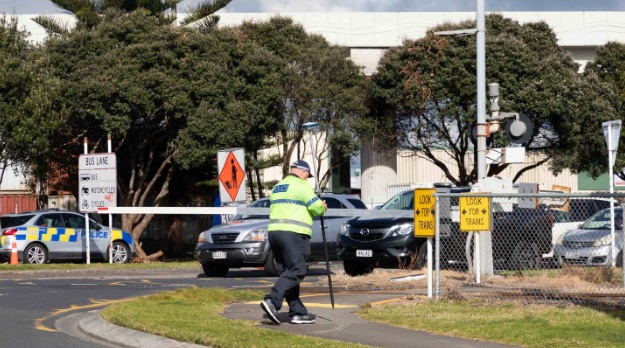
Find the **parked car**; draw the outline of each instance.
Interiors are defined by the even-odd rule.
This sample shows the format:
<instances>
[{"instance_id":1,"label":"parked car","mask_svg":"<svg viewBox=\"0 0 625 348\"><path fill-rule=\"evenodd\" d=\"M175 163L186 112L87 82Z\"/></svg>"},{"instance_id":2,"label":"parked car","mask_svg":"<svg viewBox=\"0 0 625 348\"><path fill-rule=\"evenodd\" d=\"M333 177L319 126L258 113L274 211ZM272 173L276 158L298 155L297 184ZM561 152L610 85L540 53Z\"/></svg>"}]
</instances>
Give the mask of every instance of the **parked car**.
<instances>
[{"instance_id":1,"label":"parked car","mask_svg":"<svg viewBox=\"0 0 625 348\"><path fill-rule=\"evenodd\" d=\"M426 238L414 238L414 219L406 217L393 217L375 218L359 217L346 221L337 237L337 254L343 262L345 273L352 276L362 275L370 272L375 268L404 268L409 267L417 269L423 267L426 261L427 251ZM414 190L408 190L400 193L392 198L378 209L384 210L414 210ZM450 188L452 193L469 191L470 187Z\"/></svg>"},{"instance_id":2,"label":"parked car","mask_svg":"<svg viewBox=\"0 0 625 348\"><path fill-rule=\"evenodd\" d=\"M571 198L568 212L551 209L545 205L534 209L514 207L512 211L498 213L493 216L492 231L492 249L494 267L501 269L532 269L541 267L545 258L551 258L555 238L563 231L573 228L591 214L609 205L609 200L584 198ZM365 274L377 267L384 268L422 268L427 260L427 245L425 238L414 238L413 218L365 218L350 219L343 227L337 238L338 257L343 260L345 272L349 275L355 276ZM441 219L440 232L440 254L442 267L467 269L467 233L460 231L457 218ZM399 193L379 209L412 210L414 190ZM439 207L440 210L448 209L451 217L457 212L458 201L455 197L449 200L448 207ZM470 187L451 187L449 193L470 192ZM472 242L468 249L473 250Z\"/></svg>"},{"instance_id":3,"label":"parked car","mask_svg":"<svg viewBox=\"0 0 625 348\"><path fill-rule=\"evenodd\" d=\"M2 229L0 240L0 259L9 260L12 252L12 243L16 243L18 260L26 264L42 264L58 260L86 260L86 229L85 216L74 212L52 209L0 215L0 225ZM132 260L136 252L131 235L125 231L118 229L111 230L91 219L89 219L89 243L91 259L109 260L109 242L112 237L112 262L117 263L126 263Z\"/></svg>"},{"instance_id":4,"label":"parked car","mask_svg":"<svg viewBox=\"0 0 625 348\"><path fill-rule=\"evenodd\" d=\"M496 268L517 270L528 269L536 269L546 266L554 266L553 252L555 241L567 231L575 228L589 217L598 211L609 206L609 200L600 198L570 198L567 211L555 209L551 206L541 205L534 209L528 208L519 208L514 204L512 211L496 213L493 217L492 235L492 243L493 263ZM451 267L461 267L466 268L467 261L466 252L466 233L460 232L457 224L451 224L448 235L441 235L441 265Z\"/></svg>"},{"instance_id":5,"label":"parked car","mask_svg":"<svg viewBox=\"0 0 625 348\"><path fill-rule=\"evenodd\" d=\"M561 238L557 240L554 250L554 258L562 265L607 266L612 264L613 256L616 256L616 265L620 267L623 265L623 212L621 207L615 207L614 212L615 232L614 236L615 246L615 253L612 253L611 213L609 208L599 211L576 229L566 232Z\"/></svg>"},{"instance_id":6,"label":"parked car","mask_svg":"<svg viewBox=\"0 0 625 348\"><path fill-rule=\"evenodd\" d=\"M219 225L200 233L196 249L196 254L205 274L210 277L226 275L230 268L251 267L264 267L265 272L272 276L277 275L274 259L267 239L268 215L237 215L229 222ZM324 194L320 197L325 200L329 209L367 209L366 205L356 196L335 194ZM331 259L336 259L335 248L336 235L348 217L324 217L328 252ZM311 240L311 255L307 261L320 261L325 259L325 253L321 231L320 217L314 217L313 232ZM268 198L263 198L252 203L249 207L260 208L269 208L270 202Z\"/></svg>"}]
</instances>

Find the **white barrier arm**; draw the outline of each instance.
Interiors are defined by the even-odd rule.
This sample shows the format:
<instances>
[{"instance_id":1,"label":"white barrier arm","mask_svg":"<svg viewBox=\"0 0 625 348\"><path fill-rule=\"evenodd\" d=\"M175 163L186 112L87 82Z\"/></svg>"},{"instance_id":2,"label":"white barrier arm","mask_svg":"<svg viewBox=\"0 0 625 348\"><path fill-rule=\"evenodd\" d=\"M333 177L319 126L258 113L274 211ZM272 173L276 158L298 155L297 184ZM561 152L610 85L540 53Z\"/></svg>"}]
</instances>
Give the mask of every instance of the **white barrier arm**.
<instances>
[{"instance_id":1,"label":"white barrier arm","mask_svg":"<svg viewBox=\"0 0 625 348\"><path fill-rule=\"evenodd\" d=\"M230 207L108 207L98 209L98 214L163 214L172 215L179 214L202 215L237 214L254 215L269 215L269 208ZM324 216L327 217L356 217L379 218L386 217L399 218L414 218L414 212L411 210L375 210L353 209L328 209Z\"/></svg>"}]
</instances>

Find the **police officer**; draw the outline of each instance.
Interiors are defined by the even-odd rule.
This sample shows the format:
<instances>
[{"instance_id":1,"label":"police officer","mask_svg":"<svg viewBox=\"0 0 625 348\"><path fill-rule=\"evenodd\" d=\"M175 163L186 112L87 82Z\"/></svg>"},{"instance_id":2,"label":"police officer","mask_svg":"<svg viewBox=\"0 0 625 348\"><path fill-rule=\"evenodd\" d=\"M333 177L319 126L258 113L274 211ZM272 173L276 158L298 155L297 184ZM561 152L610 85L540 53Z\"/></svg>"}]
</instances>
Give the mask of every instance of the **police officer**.
<instances>
[{"instance_id":1,"label":"police officer","mask_svg":"<svg viewBox=\"0 0 625 348\"><path fill-rule=\"evenodd\" d=\"M270 320L276 324L280 324L278 313L285 298L289 307L289 315L293 324L311 324L315 322L315 316L310 314L300 299L300 283L304 280L307 269L306 259L310 254L310 239L312 235L313 216L323 215L327 209L326 203L318 198L306 180L312 176L308 163L302 160L298 160L291 165L289 174L273 188L270 198L270 222L268 228L268 238L276 264L279 277L269 293L260 304L262 309L266 312Z\"/></svg>"}]
</instances>

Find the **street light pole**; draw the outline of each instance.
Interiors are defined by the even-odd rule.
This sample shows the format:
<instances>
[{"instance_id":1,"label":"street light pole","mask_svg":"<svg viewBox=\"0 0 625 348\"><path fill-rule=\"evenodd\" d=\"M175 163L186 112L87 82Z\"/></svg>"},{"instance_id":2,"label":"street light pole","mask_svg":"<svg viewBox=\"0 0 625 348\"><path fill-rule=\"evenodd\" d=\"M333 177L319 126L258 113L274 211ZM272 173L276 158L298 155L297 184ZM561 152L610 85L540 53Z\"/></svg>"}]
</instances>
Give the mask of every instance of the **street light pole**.
<instances>
[{"instance_id":1,"label":"street light pole","mask_svg":"<svg viewBox=\"0 0 625 348\"><path fill-rule=\"evenodd\" d=\"M486 84L485 63L485 0L477 0L477 35L476 39L477 43L477 111L477 171L477 183L486 176L486 101L485 88Z\"/></svg>"}]
</instances>

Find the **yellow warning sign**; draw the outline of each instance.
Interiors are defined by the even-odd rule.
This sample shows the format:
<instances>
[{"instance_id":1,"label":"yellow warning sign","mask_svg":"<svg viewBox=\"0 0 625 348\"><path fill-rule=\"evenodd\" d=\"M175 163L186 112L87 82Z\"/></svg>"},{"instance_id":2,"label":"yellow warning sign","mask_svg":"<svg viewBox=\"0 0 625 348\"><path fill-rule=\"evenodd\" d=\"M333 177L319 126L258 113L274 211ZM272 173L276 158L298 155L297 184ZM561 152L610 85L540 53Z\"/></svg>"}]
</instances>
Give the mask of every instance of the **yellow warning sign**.
<instances>
[{"instance_id":1,"label":"yellow warning sign","mask_svg":"<svg viewBox=\"0 0 625 348\"><path fill-rule=\"evenodd\" d=\"M460 223L460 231L466 232L473 231L486 231L490 230L491 223L490 204L490 197L477 197L473 196L465 197L461 196L459 199ZM475 192L471 194L478 193Z\"/></svg>"},{"instance_id":2,"label":"yellow warning sign","mask_svg":"<svg viewBox=\"0 0 625 348\"><path fill-rule=\"evenodd\" d=\"M435 237L435 197L432 195L437 191L434 189L414 189L414 237Z\"/></svg>"}]
</instances>

